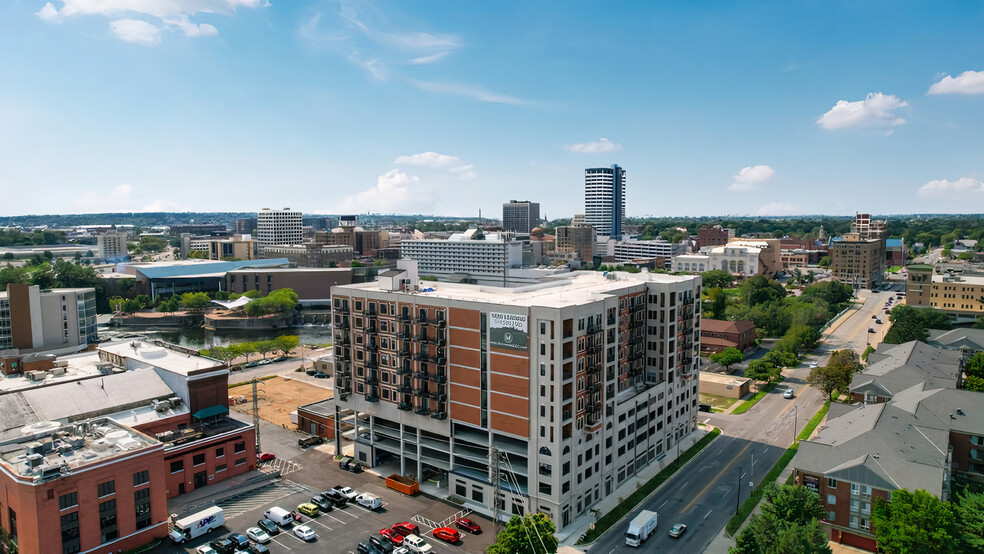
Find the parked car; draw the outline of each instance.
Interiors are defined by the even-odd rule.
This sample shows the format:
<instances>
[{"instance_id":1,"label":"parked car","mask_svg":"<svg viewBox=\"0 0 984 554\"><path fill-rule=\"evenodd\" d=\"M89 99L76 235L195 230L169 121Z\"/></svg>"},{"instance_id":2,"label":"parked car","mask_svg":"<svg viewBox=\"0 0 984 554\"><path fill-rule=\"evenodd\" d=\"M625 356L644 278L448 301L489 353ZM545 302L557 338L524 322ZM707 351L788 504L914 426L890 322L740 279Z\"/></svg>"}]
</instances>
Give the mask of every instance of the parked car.
<instances>
[{"instance_id":1,"label":"parked car","mask_svg":"<svg viewBox=\"0 0 984 554\"><path fill-rule=\"evenodd\" d=\"M321 495L322 497L331 501L338 507L344 506L349 499L337 490L333 489L323 492Z\"/></svg>"},{"instance_id":2,"label":"parked car","mask_svg":"<svg viewBox=\"0 0 984 554\"><path fill-rule=\"evenodd\" d=\"M431 532L435 538L451 543L457 543L460 539L460 533L452 528L446 527L440 527L435 529Z\"/></svg>"},{"instance_id":3,"label":"parked car","mask_svg":"<svg viewBox=\"0 0 984 554\"><path fill-rule=\"evenodd\" d=\"M236 544L228 538L220 538L210 542L209 546L217 552L221 554L229 554L235 552L236 548Z\"/></svg>"},{"instance_id":4,"label":"parked car","mask_svg":"<svg viewBox=\"0 0 984 554\"><path fill-rule=\"evenodd\" d=\"M209 545L202 545L195 550L196 554L217 554L217 551Z\"/></svg>"},{"instance_id":5,"label":"parked car","mask_svg":"<svg viewBox=\"0 0 984 554\"><path fill-rule=\"evenodd\" d=\"M317 535L311 528L306 525L299 525L294 527L291 531L295 536L307 542L309 542L317 539Z\"/></svg>"},{"instance_id":6,"label":"parked car","mask_svg":"<svg viewBox=\"0 0 984 554\"><path fill-rule=\"evenodd\" d=\"M789 388L788 388L784 391L783 396L786 399L790 399L794 398L795 390L791 387Z\"/></svg>"},{"instance_id":7,"label":"parked car","mask_svg":"<svg viewBox=\"0 0 984 554\"><path fill-rule=\"evenodd\" d=\"M337 485L332 489L336 490L345 497L347 501L352 502L360 494L350 487L346 486Z\"/></svg>"},{"instance_id":8,"label":"parked car","mask_svg":"<svg viewBox=\"0 0 984 554\"><path fill-rule=\"evenodd\" d=\"M311 503L317 506L321 512L327 512L331 511L334 507L334 502L331 500L319 494L311 498Z\"/></svg>"},{"instance_id":9,"label":"parked car","mask_svg":"<svg viewBox=\"0 0 984 554\"><path fill-rule=\"evenodd\" d=\"M302 503L297 506L297 511L300 513L309 517L317 517L320 513L318 508L315 504L311 503Z\"/></svg>"},{"instance_id":10,"label":"parked car","mask_svg":"<svg viewBox=\"0 0 984 554\"><path fill-rule=\"evenodd\" d=\"M392 553L395 549L394 545L388 539L384 537L380 538L374 536L370 536L368 540L376 549L386 554Z\"/></svg>"},{"instance_id":11,"label":"parked car","mask_svg":"<svg viewBox=\"0 0 984 554\"><path fill-rule=\"evenodd\" d=\"M317 369L313 368L306 370L306 372L305 373L310 376L312 376L319 372Z\"/></svg>"},{"instance_id":12,"label":"parked car","mask_svg":"<svg viewBox=\"0 0 984 554\"><path fill-rule=\"evenodd\" d=\"M432 546L419 536L412 534L404 537L404 545L412 552L416 554L421 554L430 552L433 550Z\"/></svg>"},{"instance_id":13,"label":"parked car","mask_svg":"<svg viewBox=\"0 0 984 554\"><path fill-rule=\"evenodd\" d=\"M257 456L257 461L264 462L273 460L277 457L274 453L268 452L263 452Z\"/></svg>"},{"instance_id":14,"label":"parked car","mask_svg":"<svg viewBox=\"0 0 984 554\"><path fill-rule=\"evenodd\" d=\"M239 533L231 533L227 538L235 544L237 550L241 550L245 548L249 545L249 539L246 535Z\"/></svg>"},{"instance_id":15,"label":"parked car","mask_svg":"<svg viewBox=\"0 0 984 554\"><path fill-rule=\"evenodd\" d=\"M257 521L257 526L264 530L268 535L272 536L276 535L280 533L280 528L274 521L265 518Z\"/></svg>"},{"instance_id":16,"label":"parked car","mask_svg":"<svg viewBox=\"0 0 984 554\"><path fill-rule=\"evenodd\" d=\"M381 554L377 549L368 542L363 542L358 544L356 550L358 554Z\"/></svg>"},{"instance_id":17,"label":"parked car","mask_svg":"<svg viewBox=\"0 0 984 554\"><path fill-rule=\"evenodd\" d=\"M356 496L355 501L358 504L370 510L376 510L382 507L382 501L377 495L370 493L363 493Z\"/></svg>"},{"instance_id":18,"label":"parked car","mask_svg":"<svg viewBox=\"0 0 984 554\"><path fill-rule=\"evenodd\" d=\"M256 542L261 544L265 544L271 541L271 536L265 531L259 527L251 527L246 530L246 536L250 539Z\"/></svg>"},{"instance_id":19,"label":"parked car","mask_svg":"<svg viewBox=\"0 0 984 554\"><path fill-rule=\"evenodd\" d=\"M392 529L405 537L411 535L419 535L419 527L415 524L407 522L400 522L392 526Z\"/></svg>"},{"instance_id":20,"label":"parked car","mask_svg":"<svg viewBox=\"0 0 984 554\"><path fill-rule=\"evenodd\" d=\"M820 366L818 361L814 361L809 364L810 369L814 369Z\"/></svg>"},{"instance_id":21,"label":"parked car","mask_svg":"<svg viewBox=\"0 0 984 554\"><path fill-rule=\"evenodd\" d=\"M876 332L874 328L868 328L868 333L874 333Z\"/></svg>"},{"instance_id":22,"label":"parked car","mask_svg":"<svg viewBox=\"0 0 984 554\"><path fill-rule=\"evenodd\" d=\"M876 318L875 321L876 324L882 324L882 321L881 320Z\"/></svg>"},{"instance_id":23,"label":"parked car","mask_svg":"<svg viewBox=\"0 0 984 554\"><path fill-rule=\"evenodd\" d=\"M686 525L681 523L677 523L672 526L669 531L669 536L675 538L679 537L686 531L687 527Z\"/></svg>"},{"instance_id":24,"label":"parked car","mask_svg":"<svg viewBox=\"0 0 984 554\"><path fill-rule=\"evenodd\" d=\"M328 373L318 372L314 374L314 377L320 379L325 379L331 376Z\"/></svg>"},{"instance_id":25,"label":"parked car","mask_svg":"<svg viewBox=\"0 0 984 554\"><path fill-rule=\"evenodd\" d=\"M256 543L251 543L247 548L246 552L249 552L251 554L267 554L271 551L264 544Z\"/></svg>"},{"instance_id":26,"label":"parked car","mask_svg":"<svg viewBox=\"0 0 984 554\"><path fill-rule=\"evenodd\" d=\"M355 463L355 461L352 457L348 456L344 456L338 461L338 466L340 469L347 470L350 463Z\"/></svg>"},{"instance_id":27,"label":"parked car","mask_svg":"<svg viewBox=\"0 0 984 554\"><path fill-rule=\"evenodd\" d=\"M379 531L379 534L385 537L391 541L394 545L398 546L402 545L403 541L403 535L389 528L384 528Z\"/></svg>"},{"instance_id":28,"label":"parked car","mask_svg":"<svg viewBox=\"0 0 984 554\"><path fill-rule=\"evenodd\" d=\"M322 444L325 440L321 437L317 436L313 436L301 439L298 439L298 446L302 448L306 448L308 447Z\"/></svg>"},{"instance_id":29,"label":"parked car","mask_svg":"<svg viewBox=\"0 0 984 554\"><path fill-rule=\"evenodd\" d=\"M458 528L469 532L473 534L480 534L482 531L480 526L475 522L469 519L465 518L461 518L456 521L455 524Z\"/></svg>"}]
</instances>

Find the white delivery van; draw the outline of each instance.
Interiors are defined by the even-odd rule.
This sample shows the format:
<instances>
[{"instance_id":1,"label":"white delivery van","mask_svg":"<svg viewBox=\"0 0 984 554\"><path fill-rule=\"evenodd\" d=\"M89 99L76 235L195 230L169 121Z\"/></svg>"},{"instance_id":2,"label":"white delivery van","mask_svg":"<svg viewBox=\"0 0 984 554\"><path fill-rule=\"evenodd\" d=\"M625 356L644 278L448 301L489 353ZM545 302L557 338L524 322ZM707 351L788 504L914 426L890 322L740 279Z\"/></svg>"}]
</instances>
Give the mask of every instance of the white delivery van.
<instances>
[{"instance_id":1,"label":"white delivery van","mask_svg":"<svg viewBox=\"0 0 984 554\"><path fill-rule=\"evenodd\" d=\"M625 544L633 547L637 547L644 543L655 530L658 523L658 513L653 511L646 511L644 510L631 521L627 530L625 537Z\"/></svg>"},{"instance_id":2,"label":"white delivery van","mask_svg":"<svg viewBox=\"0 0 984 554\"><path fill-rule=\"evenodd\" d=\"M170 538L176 543L181 544L199 537L224 524L224 513L222 508L214 506L198 512L184 517L173 522L173 529L169 534Z\"/></svg>"},{"instance_id":3,"label":"white delivery van","mask_svg":"<svg viewBox=\"0 0 984 554\"><path fill-rule=\"evenodd\" d=\"M293 513L280 507L275 506L264 512L264 517L273 521L280 526L288 526L294 521L294 517Z\"/></svg>"},{"instance_id":4,"label":"white delivery van","mask_svg":"<svg viewBox=\"0 0 984 554\"><path fill-rule=\"evenodd\" d=\"M355 502L370 510L375 510L383 506L380 497L370 493L364 493L356 496Z\"/></svg>"}]
</instances>

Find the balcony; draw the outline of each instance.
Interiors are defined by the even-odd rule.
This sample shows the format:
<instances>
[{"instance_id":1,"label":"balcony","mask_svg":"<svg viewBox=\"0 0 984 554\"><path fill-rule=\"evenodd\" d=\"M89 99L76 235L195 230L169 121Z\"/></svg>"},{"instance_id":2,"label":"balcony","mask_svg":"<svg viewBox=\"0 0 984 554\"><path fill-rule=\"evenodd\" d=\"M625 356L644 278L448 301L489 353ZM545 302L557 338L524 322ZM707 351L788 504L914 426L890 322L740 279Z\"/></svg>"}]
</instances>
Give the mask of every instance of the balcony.
<instances>
[{"instance_id":1,"label":"balcony","mask_svg":"<svg viewBox=\"0 0 984 554\"><path fill-rule=\"evenodd\" d=\"M334 336L334 341L336 345L348 345L350 341L347 333L341 333Z\"/></svg>"},{"instance_id":2,"label":"balcony","mask_svg":"<svg viewBox=\"0 0 984 554\"><path fill-rule=\"evenodd\" d=\"M411 373L411 369L407 366L399 367L396 371L397 375L404 376L404 375L408 375Z\"/></svg>"},{"instance_id":3,"label":"balcony","mask_svg":"<svg viewBox=\"0 0 984 554\"><path fill-rule=\"evenodd\" d=\"M378 351L378 345L374 342L370 342L366 347L366 351L374 352Z\"/></svg>"},{"instance_id":4,"label":"balcony","mask_svg":"<svg viewBox=\"0 0 984 554\"><path fill-rule=\"evenodd\" d=\"M413 337L413 342L425 343L429 340L426 334L418 334Z\"/></svg>"},{"instance_id":5,"label":"balcony","mask_svg":"<svg viewBox=\"0 0 984 554\"><path fill-rule=\"evenodd\" d=\"M442 365L440 366L446 365L447 361L448 360L444 357L435 357L434 359L433 357L433 362L437 365Z\"/></svg>"},{"instance_id":6,"label":"balcony","mask_svg":"<svg viewBox=\"0 0 984 554\"><path fill-rule=\"evenodd\" d=\"M443 384L447 381L447 377L443 374L442 373L438 373L432 377L432 379L435 383L439 384Z\"/></svg>"},{"instance_id":7,"label":"balcony","mask_svg":"<svg viewBox=\"0 0 984 554\"><path fill-rule=\"evenodd\" d=\"M439 419L439 420L448 418L447 417L447 413L442 411L440 412L434 412L430 417L435 419Z\"/></svg>"},{"instance_id":8,"label":"balcony","mask_svg":"<svg viewBox=\"0 0 984 554\"><path fill-rule=\"evenodd\" d=\"M348 361L351 359L350 354L348 348L344 348L336 350L335 357L336 361Z\"/></svg>"},{"instance_id":9,"label":"balcony","mask_svg":"<svg viewBox=\"0 0 984 554\"><path fill-rule=\"evenodd\" d=\"M401 313L396 316L396 319L401 322L410 322L411 319L408 313Z\"/></svg>"},{"instance_id":10,"label":"balcony","mask_svg":"<svg viewBox=\"0 0 984 554\"><path fill-rule=\"evenodd\" d=\"M378 369L378 363L375 359L371 358L366 362L366 367L370 369Z\"/></svg>"},{"instance_id":11,"label":"balcony","mask_svg":"<svg viewBox=\"0 0 984 554\"><path fill-rule=\"evenodd\" d=\"M427 318L425 317L418 317L413 320L414 325L415 324L422 325L426 326L429 322Z\"/></svg>"},{"instance_id":12,"label":"balcony","mask_svg":"<svg viewBox=\"0 0 984 554\"><path fill-rule=\"evenodd\" d=\"M337 305L333 307L333 311L337 313L344 314L348 314L349 312L349 308L347 304L345 305Z\"/></svg>"},{"instance_id":13,"label":"balcony","mask_svg":"<svg viewBox=\"0 0 984 554\"><path fill-rule=\"evenodd\" d=\"M440 337L435 340L435 344L440 347L442 347L446 345L446 340L443 336L441 337Z\"/></svg>"},{"instance_id":14,"label":"balcony","mask_svg":"<svg viewBox=\"0 0 984 554\"><path fill-rule=\"evenodd\" d=\"M379 382L378 377L375 372L370 372L367 377L365 382L369 385L377 385Z\"/></svg>"},{"instance_id":15,"label":"balcony","mask_svg":"<svg viewBox=\"0 0 984 554\"><path fill-rule=\"evenodd\" d=\"M378 402L379 400L378 396L372 393L365 395L365 400L368 402Z\"/></svg>"},{"instance_id":16,"label":"balcony","mask_svg":"<svg viewBox=\"0 0 984 554\"><path fill-rule=\"evenodd\" d=\"M413 373L413 378L417 379L424 380L426 381L429 377L428 373L425 371L417 371Z\"/></svg>"},{"instance_id":17,"label":"balcony","mask_svg":"<svg viewBox=\"0 0 984 554\"><path fill-rule=\"evenodd\" d=\"M419 389L414 389L413 394L416 396L420 397L429 398L430 393L429 389L425 388L417 388Z\"/></svg>"},{"instance_id":18,"label":"balcony","mask_svg":"<svg viewBox=\"0 0 984 554\"><path fill-rule=\"evenodd\" d=\"M406 340L410 338L410 333L406 331L402 331L397 334L397 339Z\"/></svg>"},{"instance_id":19,"label":"balcony","mask_svg":"<svg viewBox=\"0 0 984 554\"><path fill-rule=\"evenodd\" d=\"M371 334L378 334L378 329L376 325L371 325L366 328L366 333Z\"/></svg>"},{"instance_id":20,"label":"balcony","mask_svg":"<svg viewBox=\"0 0 984 554\"><path fill-rule=\"evenodd\" d=\"M423 406L413 411L415 414L422 415L428 415L430 412L429 407L425 406Z\"/></svg>"},{"instance_id":21,"label":"balcony","mask_svg":"<svg viewBox=\"0 0 984 554\"><path fill-rule=\"evenodd\" d=\"M411 351L409 347L408 346L404 346L397 351L397 354L400 356L406 357L411 355Z\"/></svg>"},{"instance_id":22,"label":"balcony","mask_svg":"<svg viewBox=\"0 0 984 554\"><path fill-rule=\"evenodd\" d=\"M412 388L409 384L404 384L397 387L398 392L406 394L411 394L412 392Z\"/></svg>"},{"instance_id":23,"label":"balcony","mask_svg":"<svg viewBox=\"0 0 984 554\"><path fill-rule=\"evenodd\" d=\"M398 409L404 411L409 411L413 408L412 407L411 405L407 403L402 402L398 404Z\"/></svg>"},{"instance_id":24,"label":"balcony","mask_svg":"<svg viewBox=\"0 0 984 554\"><path fill-rule=\"evenodd\" d=\"M428 361L428 356L426 352L427 351L421 351L414 355L413 357L413 361L424 362Z\"/></svg>"}]
</instances>

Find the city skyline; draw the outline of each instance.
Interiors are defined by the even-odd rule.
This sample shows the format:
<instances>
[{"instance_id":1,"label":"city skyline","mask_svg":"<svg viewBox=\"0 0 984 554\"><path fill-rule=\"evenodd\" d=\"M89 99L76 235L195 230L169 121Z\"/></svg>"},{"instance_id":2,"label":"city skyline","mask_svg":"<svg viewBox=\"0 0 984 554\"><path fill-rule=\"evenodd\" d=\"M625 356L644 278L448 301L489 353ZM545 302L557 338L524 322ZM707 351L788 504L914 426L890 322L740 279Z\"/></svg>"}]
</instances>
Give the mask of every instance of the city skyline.
<instances>
[{"instance_id":1,"label":"city skyline","mask_svg":"<svg viewBox=\"0 0 984 554\"><path fill-rule=\"evenodd\" d=\"M617 164L633 170L625 201L627 216L773 215L879 213L965 213L979 211L984 195L981 129L984 122L984 47L976 39L984 9L968 4L914 6L889 3L638 5L551 4L439 4L296 2L281 4L259 0L144 0L136 10L121 2L19 0L0 6L0 64L8 78L0 96L0 187L7 215L141 211L255 211L259 205L288 204L306 213L411 213L456 216L495 214L510 197L540 202L542 215L557 218L583 212L583 169Z\"/></svg>"}]
</instances>

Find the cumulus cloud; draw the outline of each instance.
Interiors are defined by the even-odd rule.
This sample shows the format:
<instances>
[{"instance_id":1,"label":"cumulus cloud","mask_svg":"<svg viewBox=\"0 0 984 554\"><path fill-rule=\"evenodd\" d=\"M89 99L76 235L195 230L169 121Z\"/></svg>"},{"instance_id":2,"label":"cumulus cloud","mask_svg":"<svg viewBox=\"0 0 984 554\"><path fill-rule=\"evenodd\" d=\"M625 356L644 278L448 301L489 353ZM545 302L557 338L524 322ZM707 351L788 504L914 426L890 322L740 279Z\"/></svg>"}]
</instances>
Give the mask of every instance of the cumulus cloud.
<instances>
[{"instance_id":1,"label":"cumulus cloud","mask_svg":"<svg viewBox=\"0 0 984 554\"><path fill-rule=\"evenodd\" d=\"M974 178L964 177L955 181L951 181L944 179L930 181L922 186L917 192L918 196L930 197L984 193L984 182Z\"/></svg>"},{"instance_id":2,"label":"cumulus cloud","mask_svg":"<svg viewBox=\"0 0 984 554\"><path fill-rule=\"evenodd\" d=\"M408 165L413 165L433 167L447 167L461 162L460 158L454 156L446 155L428 151L419 154L398 156L393 163Z\"/></svg>"},{"instance_id":3,"label":"cumulus cloud","mask_svg":"<svg viewBox=\"0 0 984 554\"><path fill-rule=\"evenodd\" d=\"M411 204L410 199L422 195L413 195L412 188L419 182L419 178L397 169L393 169L378 177L376 185L364 191L346 196L340 204L339 209L345 212L392 212L404 210Z\"/></svg>"},{"instance_id":4,"label":"cumulus cloud","mask_svg":"<svg viewBox=\"0 0 984 554\"><path fill-rule=\"evenodd\" d=\"M110 22L110 27L113 33L123 41L137 44L148 45L155 45L159 43L161 39L160 34L160 28L152 24L142 20L132 19L123 19Z\"/></svg>"},{"instance_id":5,"label":"cumulus cloud","mask_svg":"<svg viewBox=\"0 0 984 554\"><path fill-rule=\"evenodd\" d=\"M968 70L955 77L946 74L942 79L931 86L927 94L933 95L946 94L984 94L984 71L972 71Z\"/></svg>"},{"instance_id":6,"label":"cumulus cloud","mask_svg":"<svg viewBox=\"0 0 984 554\"><path fill-rule=\"evenodd\" d=\"M600 138L599 141L574 144L564 146L564 149L576 153L589 154L606 153L622 150L622 145L617 143L612 142L606 138Z\"/></svg>"},{"instance_id":7,"label":"cumulus cloud","mask_svg":"<svg viewBox=\"0 0 984 554\"><path fill-rule=\"evenodd\" d=\"M75 199L73 203L83 213L97 212L152 212L175 211L187 211L184 207L172 201L161 198L148 201L130 184L120 184L108 191L102 190L83 190Z\"/></svg>"},{"instance_id":8,"label":"cumulus cloud","mask_svg":"<svg viewBox=\"0 0 984 554\"><path fill-rule=\"evenodd\" d=\"M890 135L892 128L908 122L895 112L907 106L907 102L893 95L887 95L879 92L868 94L864 100L851 102L844 100L840 100L827 112L817 120L817 124L828 130L834 130L850 128L868 128L887 129Z\"/></svg>"},{"instance_id":9,"label":"cumulus cloud","mask_svg":"<svg viewBox=\"0 0 984 554\"><path fill-rule=\"evenodd\" d=\"M733 176L734 182L729 186L729 190L738 192L752 190L758 187L758 185L770 179L775 173L774 169L767 165L758 165L754 166L748 166L741 169L738 174Z\"/></svg>"},{"instance_id":10,"label":"cumulus cloud","mask_svg":"<svg viewBox=\"0 0 984 554\"><path fill-rule=\"evenodd\" d=\"M160 43L162 28L181 32L188 37L199 37L215 35L218 31L215 26L205 23L194 23L189 18L202 13L211 14L234 15L239 8L258 8L268 6L268 0L61 0L61 9L47 1L35 15L47 22L58 22L66 18L78 16L99 16L111 18L110 27L114 34L125 41L147 45Z\"/></svg>"},{"instance_id":11,"label":"cumulus cloud","mask_svg":"<svg viewBox=\"0 0 984 554\"><path fill-rule=\"evenodd\" d=\"M771 202L759 208L759 209L756 213L757 216L783 216L794 215L802 213L802 207L784 202Z\"/></svg>"}]
</instances>

